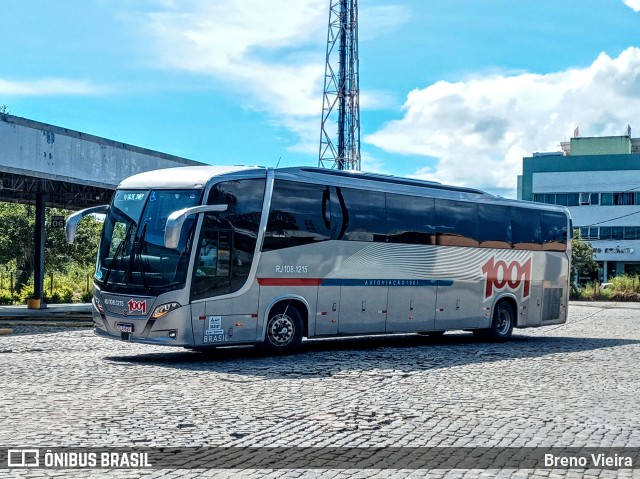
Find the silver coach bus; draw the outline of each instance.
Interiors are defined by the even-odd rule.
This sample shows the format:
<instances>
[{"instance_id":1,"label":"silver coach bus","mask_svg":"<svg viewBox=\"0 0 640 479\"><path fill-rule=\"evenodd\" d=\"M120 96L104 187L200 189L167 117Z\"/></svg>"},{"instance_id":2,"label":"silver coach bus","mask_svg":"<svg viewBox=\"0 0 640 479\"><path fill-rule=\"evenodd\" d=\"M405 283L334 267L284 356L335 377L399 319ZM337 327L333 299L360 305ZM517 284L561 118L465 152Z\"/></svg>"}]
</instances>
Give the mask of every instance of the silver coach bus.
<instances>
[{"instance_id":1,"label":"silver coach bus","mask_svg":"<svg viewBox=\"0 0 640 479\"><path fill-rule=\"evenodd\" d=\"M288 351L298 346L303 338L412 332L436 335L460 329L494 340L508 340L514 327L525 328L566 322L569 286L571 222L566 208L505 199L478 190L381 175L311 168L227 168L202 166L160 170L135 175L120 183L110 206L91 208L74 214L67 220L67 238L72 243L79 220L88 213L106 212L96 265L93 315L97 335L148 344L180 346L194 349L237 344L256 344L273 351Z\"/></svg>"}]
</instances>

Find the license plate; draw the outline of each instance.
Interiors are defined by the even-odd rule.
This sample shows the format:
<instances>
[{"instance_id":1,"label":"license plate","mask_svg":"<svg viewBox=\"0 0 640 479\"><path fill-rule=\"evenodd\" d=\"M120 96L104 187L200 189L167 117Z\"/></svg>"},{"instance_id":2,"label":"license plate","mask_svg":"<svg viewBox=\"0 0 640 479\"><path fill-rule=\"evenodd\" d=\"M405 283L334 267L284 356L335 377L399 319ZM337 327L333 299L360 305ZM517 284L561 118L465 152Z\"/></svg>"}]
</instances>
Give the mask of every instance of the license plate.
<instances>
[{"instance_id":1,"label":"license plate","mask_svg":"<svg viewBox=\"0 0 640 479\"><path fill-rule=\"evenodd\" d=\"M129 333L133 332L133 324L129 323L117 323L116 326L117 330L121 332Z\"/></svg>"}]
</instances>

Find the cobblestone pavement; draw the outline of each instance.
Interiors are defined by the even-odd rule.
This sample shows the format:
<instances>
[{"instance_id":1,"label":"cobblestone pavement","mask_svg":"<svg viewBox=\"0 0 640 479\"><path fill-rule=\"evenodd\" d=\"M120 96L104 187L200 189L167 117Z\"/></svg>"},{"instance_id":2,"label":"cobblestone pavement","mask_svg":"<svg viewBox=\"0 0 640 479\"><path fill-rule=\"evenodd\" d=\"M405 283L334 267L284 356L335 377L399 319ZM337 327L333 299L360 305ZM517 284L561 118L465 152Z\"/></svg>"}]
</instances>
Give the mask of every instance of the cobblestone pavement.
<instances>
[{"instance_id":1,"label":"cobblestone pavement","mask_svg":"<svg viewBox=\"0 0 640 479\"><path fill-rule=\"evenodd\" d=\"M503 344L479 343L468 333L449 334L437 339L409 335L393 337L304 342L302 353L284 357L264 357L249 348L220 349L209 355L179 349L132 344L98 338L88 329L53 329L15 327L12 335L0 336L0 445L23 447L156 446L455 446L589 446L640 447L640 304L571 303L569 323L561 326L515 331L514 340ZM0 477L201 477L456 477L640 477L640 470L430 470L89 470L0 470Z\"/></svg>"}]
</instances>

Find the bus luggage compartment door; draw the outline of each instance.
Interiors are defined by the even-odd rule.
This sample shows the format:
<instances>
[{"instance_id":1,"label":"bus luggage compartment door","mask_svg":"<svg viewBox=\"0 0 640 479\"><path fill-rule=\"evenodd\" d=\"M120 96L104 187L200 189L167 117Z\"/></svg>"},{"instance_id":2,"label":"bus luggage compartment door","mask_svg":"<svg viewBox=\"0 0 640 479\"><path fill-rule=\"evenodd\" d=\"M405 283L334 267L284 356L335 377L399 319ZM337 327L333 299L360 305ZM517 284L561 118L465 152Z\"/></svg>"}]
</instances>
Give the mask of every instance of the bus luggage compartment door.
<instances>
[{"instance_id":1,"label":"bus luggage compartment door","mask_svg":"<svg viewBox=\"0 0 640 479\"><path fill-rule=\"evenodd\" d=\"M340 303L339 325L338 329L340 334L359 334L378 333L385 332L387 311L388 286L381 286L361 285L353 286L343 283L341 288Z\"/></svg>"},{"instance_id":2,"label":"bus luggage compartment door","mask_svg":"<svg viewBox=\"0 0 640 479\"><path fill-rule=\"evenodd\" d=\"M480 311L482 303L482 292L483 284L480 282L468 281L439 281L437 289L437 298L435 322L435 330L450 330L472 328L477 328L479 321Z\"/></svg>"},{"instance_id":3,"label":"bus luggage compartment door","mask_svg":"<svg viewBox=\"0 0 640 479\"><path fill-rule=\"evenodd\" d=\"M318 289L318 296L315 323L315 335L319 336L328 335L337 335L339 326L339 311L341 286L320 286Z\"/></svg>"},{"instance_id":4,"label":"bus luggage compartment door","mask_svg":"<svg viewBox=\"0 0 640 479\"><path fill-rule=\"evenodd\" d=\"M430 331L434 329L435 311L437 286L435 280L433 285L425 284L420 284L421 282L411 280L407 280L399 284L389 286L388 303L388 309L386 325L386 332Z\"/></svg>"}]
</instances>

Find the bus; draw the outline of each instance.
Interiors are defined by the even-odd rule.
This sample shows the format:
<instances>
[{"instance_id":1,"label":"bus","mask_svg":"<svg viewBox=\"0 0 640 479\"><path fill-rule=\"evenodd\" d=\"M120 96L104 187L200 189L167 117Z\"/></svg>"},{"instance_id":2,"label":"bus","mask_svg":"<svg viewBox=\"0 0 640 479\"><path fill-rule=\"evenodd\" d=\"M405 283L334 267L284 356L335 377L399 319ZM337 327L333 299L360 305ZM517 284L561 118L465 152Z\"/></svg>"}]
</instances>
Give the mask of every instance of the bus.
<instances>
[{"instance_id":1,"label":"bus","mask_svg":"<svg viewBox=\"0 0 640 479\"><path fill-rule=\"evenodd\" d=\"M96 335L146 344L179 346L195 350L228 345L253 344L280 353L298 348L303 338L402 333L440 335L452 330L470 331L480 337L501 342L511 337L513 329L562 324L567 318L571 249L571 221L567 208L502 198L476 189L377 174L306 167L284 168L194 166L151 171L122 180L109 205L90 208L71 215L66 222L67 241L73 242L79 220L90 213L106 213L98 250L92 308Z\"/></svg>"}]
</instances>

